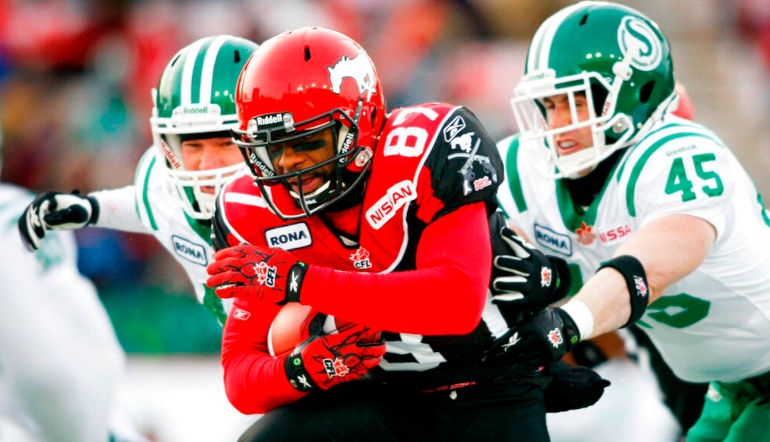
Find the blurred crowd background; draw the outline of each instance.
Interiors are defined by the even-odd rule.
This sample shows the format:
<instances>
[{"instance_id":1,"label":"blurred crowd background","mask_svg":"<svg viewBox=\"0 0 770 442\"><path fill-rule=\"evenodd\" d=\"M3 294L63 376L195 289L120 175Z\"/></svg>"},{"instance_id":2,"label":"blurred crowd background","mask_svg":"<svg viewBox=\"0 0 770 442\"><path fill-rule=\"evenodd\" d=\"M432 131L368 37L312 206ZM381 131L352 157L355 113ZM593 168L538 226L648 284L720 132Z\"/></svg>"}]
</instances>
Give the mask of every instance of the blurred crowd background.
<instances>
[{"instance_id":1,"label":"blurred crowd background","mask_svg":"<svg viewBox=\"0 0 770 442\"><path fill-rule=\"evenodd\" d=\"M282 31L305 25L320 25L340 30L362 43L378 67L390 109L426 101L446 101L469 106L497 139L515 130L508 99L522 71L528 41L542 20L571 1L543 0L245 0L200 1L62 0L0 0L0 127L2 131L2 179L37 191L78 189L83 192L131 184L137 160L151 142L148 119L152 108L150 93L169 58L183 46L202 36L227 33L260 42ZM671 42L677 76L687 87L694 102L696 119L716 131L736 153L755 180L766 202L770 202L770 112L770 0L631 0L623 2L653 17ZM183 273L152 237L90 229L78 232L81 271L95 281L126 351L142 353L217 353L221 328L192 299L192 291Z\"/></svg>"}]
</instances>

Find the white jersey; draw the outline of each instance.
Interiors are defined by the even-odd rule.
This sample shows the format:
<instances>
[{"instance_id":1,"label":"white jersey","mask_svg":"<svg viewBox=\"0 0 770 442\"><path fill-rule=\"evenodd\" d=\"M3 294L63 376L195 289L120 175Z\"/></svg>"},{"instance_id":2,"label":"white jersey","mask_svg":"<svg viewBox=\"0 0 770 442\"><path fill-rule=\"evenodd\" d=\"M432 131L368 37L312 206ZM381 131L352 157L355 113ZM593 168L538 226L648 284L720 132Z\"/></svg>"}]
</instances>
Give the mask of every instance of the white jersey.
<instances>
[{"instance_id":1,"label":"white jersey","mask_svg":"<svg viewBox=\"0 0 770 442\"><path fill-rule=\"evenodd\" d=\"M628 149L608 178L604 188L588 208L575 207L563 180L545 178L545 148L535 143L519 143L515 137L509 137L498 144L506 166L507 183L499 189L498 200L507 217L545 252L567 259L574 279L578 286L593 275L601 262L610 259L620 243L651 220L670 214L686 214L704 219L715 227L717 237L705 260L694 272L668 287L662 297L651 304L637 324L646 331L676 375L690 382L720 381L733 382L766 372L770 369L770 218L752 181L729 149L712 133L702 126L669 115L636 145Z\"/></svg>"},{"instance_id":2,"label":"white jersey","mask_svg":"<svg viewBox=\"0 0 770 442\"><path fill-rule=\"evenodd\" d=\"M194 288L197 299L205 307L212 312L220 323L224 325L232 300L223 301L205 284L207 278L206 267L213 259L214 250L211 245L211 225L189 217L184 210L178 194L163 171L161 162L165 159L153 148L149 148L142 157L137 167L134 184L136 213L145 227L166 249L184 269Z\"/></svg>"},{"instance_id":3,"label":"white jersey","mask_svg":"<svg viewBox=\"0 0 770 442\"><path fill-rule=\"evenodd\" d=\"M0 417L0 424L9 419L35 436L45 440L70 441L105 441L108 436L108 420L112 406L113 393L122 372L123 354L93 284L79 273L76 266L76 246L72 232L48 232L39 250L33 254L24 249L17 227L18 219L33 197L32 193L6 184L0 184L0 244L4 245L0 259Z\"/></svg>"}]
</instances>

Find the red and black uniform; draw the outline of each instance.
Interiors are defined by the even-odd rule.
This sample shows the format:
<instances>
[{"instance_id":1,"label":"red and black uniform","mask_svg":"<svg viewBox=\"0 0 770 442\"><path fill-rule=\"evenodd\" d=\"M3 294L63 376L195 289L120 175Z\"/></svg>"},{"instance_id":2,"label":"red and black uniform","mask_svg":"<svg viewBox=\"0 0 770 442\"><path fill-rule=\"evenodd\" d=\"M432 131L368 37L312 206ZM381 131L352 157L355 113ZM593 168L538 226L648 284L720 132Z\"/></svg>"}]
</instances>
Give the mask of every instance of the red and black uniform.
<instances>
[{"instance_id":1,"label":"red and black uniform","mask_svg":"<svg viewBox=\"0 0 770 442\"><path fill-rule=\"evenodd\" d=\"M423 401L437 400L452 408L460 404L453 398L466 396L478 404L496 403L493 415L474 422L500 422L500 428L485 430L506 438L519 419L530 433L525 440L541 440L545 430L540 390L505 376L505 369L482 361L483 352L508 329L497 307L487 298L492 255L488 219L496 207L495 192L503 177L502 163L494 143L473 114L464 108L438 102L394 110L388 117L375 152L361 205L336 213L284 221L272 213L250 176L241 176L229 184L219 196L214 223L215 246L221 247L246 243L284 248L309 266L302 285L301 302L337 318L382 330L388 350L372 377L380 383L352 382L299 402L295 406L279 408L274 416L283 416L315 409L307 404L328 400L334 395L360 398L359 389L377 389L374 419L384 426L395 422L391 419L423 419L425 413L439 413L440 407L429 412ZM227 394L233 404L243 413L262 413L305 396L290 385L284 373L282 357L271 357L267 351L267 331L280 306L237 298L224 330L222 356ZM268 187L274 201L283 208L295 204L285 186ZM367 413L366 395L343 407L345 413ZM335 225L356 226L358 233L354 238L332 228L331 219ZM523 421L515 410L529 409ZM390 401L401 410L391 416ZM447 434L459 437L450 424ZM411 401L396 391L415 396ZM260 426L262 432L272 417ZM498 382L494 395L491 383Z\"/></svg>"}]
</instances>

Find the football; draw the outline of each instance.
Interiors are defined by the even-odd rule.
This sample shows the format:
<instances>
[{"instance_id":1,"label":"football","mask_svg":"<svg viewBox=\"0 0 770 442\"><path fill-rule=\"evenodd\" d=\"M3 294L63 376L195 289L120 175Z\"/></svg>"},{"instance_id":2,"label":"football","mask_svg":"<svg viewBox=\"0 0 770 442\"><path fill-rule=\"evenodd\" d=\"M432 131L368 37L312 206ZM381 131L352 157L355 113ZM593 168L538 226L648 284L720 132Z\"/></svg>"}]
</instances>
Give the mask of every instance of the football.
<instances>
[{"instance_id":1,"label":"football","mask_svg":"<svg viewBox=\"0 0 770 442\"><path fill-rule=\"evenodd\" d=\"M312 307L294 302L289 302L283 306L273 320L269 330L267 340L269 353L273 356L279 356L294 349L300 342L303 322L307 319L312 319L312 316L323 314L312 309ZM336 333L338 329L346 328L353 324L349 322L338 320L329 315L325 319L323 330L326 333ZM381 340L381 332L373 332L367 335L360 341L366 343L372 343Z\"/></svg>"}]
</instances>

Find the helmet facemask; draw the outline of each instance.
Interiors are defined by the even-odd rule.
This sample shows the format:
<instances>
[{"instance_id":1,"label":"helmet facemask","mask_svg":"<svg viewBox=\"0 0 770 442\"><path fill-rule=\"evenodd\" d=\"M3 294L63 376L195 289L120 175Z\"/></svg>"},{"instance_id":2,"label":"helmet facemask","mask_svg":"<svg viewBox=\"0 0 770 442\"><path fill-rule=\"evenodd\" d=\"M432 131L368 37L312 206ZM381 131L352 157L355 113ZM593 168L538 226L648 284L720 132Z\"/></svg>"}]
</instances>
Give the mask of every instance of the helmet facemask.
<instances>
[{"instance_id":1,"label":"helmet facemask","mask_svg":"<svg viewBox=\"0 0 770 442\"><path fill-rule=\"evenodd\" d=\"M167 168L166 173L168 183L180 197L183 208L191 218L207 220L211 218L215 204L217 194L232 176L244 168L244 164L240 161L231 165L212 169L191 171L185 169L182 159L182 143L186 141L230 137L230 131L213 132L186 134L160 134L156 143L165 158Z\"/></svg>"},{"instance_id":2,"label":"helmet facemask","mask_svg":"<svg viewBox=\"0 0 770 442\"><path fill-rule=\"evenodd\" d=\"M537 140L547 147L554 178L577 178L587 170L592 170L603 160L617 150L627 146L634 133L632 120L627 114L615 112L617 93L613 87L617 80L611 83L593 71L556 79L553 75L525 76L516 88L511 103L516 121L521 133L521 140ZM555 137L560 134L580 129L590 127L593 145L567 155L558 155L556 148ZM566 96L570 109L571 122L557 128L551 128L548 122L544 103L546 99L561 95ZM588 114L587 118L580 120L574 99L578 94L585 97Z\"/></svg>"},{"instance_id":3,"label":"helmet facemask","mask_svg":"<svg viewBox=\"0 0 770 442\"><path fill-rule=\"evenodd\" d=\"M370 165L372 153L370 147L358 146L358 126L356 122L359 112L352 118L339 108L314 118L295 124L290 112L257 116L250 120L246 131L232 129L234 140L241 150L258 186L272 211L284 220L301 218L315 214L327 208L347 195L362 182ZM331 130L333 153L331 157L309 167L279 175L274 166L270 152L271 148L279 144L292 143L308 138L326 130ZM297 213L287 213L279 209L272 196L271 187L281 184L287 189L301 211ZM321 186L308 193L303 192L303 180L318 176L318 171L330 164L335 165ZM349 170L350 165L355 165L356 173ZM296 187L296 192L292 187L292 181Z\"/></svg>"}]
</instances>

